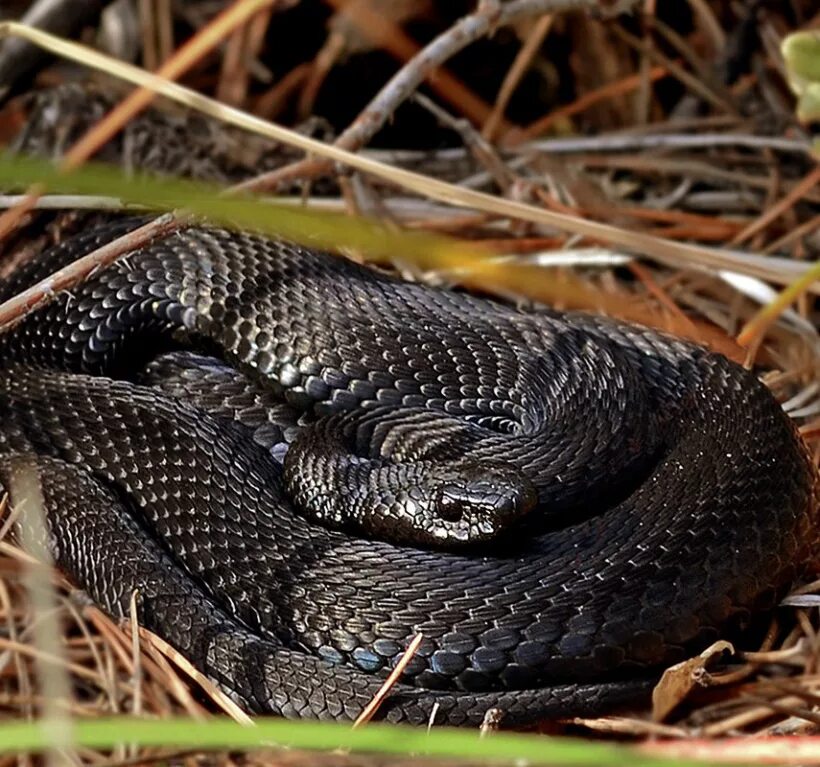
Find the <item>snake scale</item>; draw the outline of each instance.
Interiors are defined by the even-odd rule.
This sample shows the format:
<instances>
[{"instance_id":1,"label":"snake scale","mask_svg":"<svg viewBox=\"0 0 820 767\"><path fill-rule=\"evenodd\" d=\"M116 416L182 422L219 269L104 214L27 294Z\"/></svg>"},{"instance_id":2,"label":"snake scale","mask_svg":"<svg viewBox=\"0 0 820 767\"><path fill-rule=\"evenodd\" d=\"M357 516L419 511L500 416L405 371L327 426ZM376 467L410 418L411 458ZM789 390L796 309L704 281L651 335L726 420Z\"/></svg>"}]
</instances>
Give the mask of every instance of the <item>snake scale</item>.
<instances>
[{"instance_id":1,"label":"snake scale","mask_svg":"<svg viewBox=\"0 0 820 767\"><path fill-rule=\"evenodd\" d=\"M663 667L748 624L754 611L771 609L816 548L817 476L805 448L776 401L754 375L716 354L650 330L590 315L516 308L473 295L412 283L334 256L249 234L192 226L136 251L33 313L0 339L0 442L2 479L15 500L16 479L34 464L40 478L52 550L59 566L110 614L127 615L132 590L140 589L140 618L247 708L291 717L352 718L359 714L417 632L425 638L379 713L393 721L475 724L494 706L514 725L550 715L590 713L644 693ZM3 299L135 225L128 220L80 234L19 269L0 291ZM299 507L358 508L363 493L383 506L364 523L358 512L324 523ZM426 474L452 490L438 520L423 515ZM378 472L408 471L409 485L384 501ZM511 516L495 529L492 513ZM412 541L413 525L428 539Z\"/></svg>"}]
</instances>

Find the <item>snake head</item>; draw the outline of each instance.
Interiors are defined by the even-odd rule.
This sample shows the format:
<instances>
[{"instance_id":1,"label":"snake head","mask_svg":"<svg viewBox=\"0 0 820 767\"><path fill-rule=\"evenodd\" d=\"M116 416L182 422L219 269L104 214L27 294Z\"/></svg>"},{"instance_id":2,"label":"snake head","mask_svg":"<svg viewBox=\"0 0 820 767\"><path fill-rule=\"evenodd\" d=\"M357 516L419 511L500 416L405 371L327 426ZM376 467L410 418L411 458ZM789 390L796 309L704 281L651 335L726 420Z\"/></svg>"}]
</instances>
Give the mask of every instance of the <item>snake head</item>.
<instances>
[{"instance_id":1,"label":"snake head","mask_svg":"<svg viewBox=\"0 0 820 767\"><path fill-rule=\"evenodd\" d=\"M433 544L468 544L490 540L508 528L518 519L530 512L537 504L537 493L531 481L515 468L501 464L464 461L448 464L441 477L434 476L427 479L428 489L434 489L430 507L426 511L427 531Z\"/></svg>"},{"instance_id":2,"label":"snake head","mask_svg":"<svg viewBox=\"0 0 820 767\"><path fill-rule=\"evenodd\" d=\"M288 495L301 512L337 529L398 544L442 548L486 542L498 536L535 507L538 497L534 485L521 471L512 465L476 457L421 459L399 455L367 457L354 453L356 445L341 426L358 424L358 419L332 416L302 430L289 448L284 462L283 477Z\"/></svg>"}]
</instances>

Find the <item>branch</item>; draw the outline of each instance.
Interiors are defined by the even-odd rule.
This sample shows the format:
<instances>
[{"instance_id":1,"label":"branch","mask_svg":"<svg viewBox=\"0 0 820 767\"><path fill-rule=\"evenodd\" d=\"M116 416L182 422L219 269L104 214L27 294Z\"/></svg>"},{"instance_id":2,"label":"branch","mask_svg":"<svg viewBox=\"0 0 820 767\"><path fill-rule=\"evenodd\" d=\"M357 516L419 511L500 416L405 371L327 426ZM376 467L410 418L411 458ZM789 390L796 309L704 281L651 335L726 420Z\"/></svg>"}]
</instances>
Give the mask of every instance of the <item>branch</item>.
<instances>
[{"instance_id":1,"label":"branch","mask_svg":"<svg viewBox=\"0 0 820 767\"><path fill-rule=\"evenodd\" d=\"M335 146L351 151L358 151L376 134L395 111L437 67L472 43L500 28L548 13L578 9L597 9L605 5L599 0L510 0L502 4L499 0L480 0L476 11L459 19L454 25L434 39L402 67L379 92L348 128L334 142ZM312 179L326 171L333 165L325 160L305 159L251 179L238 185L238 189L255 191L268 190L297 178ZM626 3L616 3L616 10L620 10Z\"/></svg>"}]
</instances>

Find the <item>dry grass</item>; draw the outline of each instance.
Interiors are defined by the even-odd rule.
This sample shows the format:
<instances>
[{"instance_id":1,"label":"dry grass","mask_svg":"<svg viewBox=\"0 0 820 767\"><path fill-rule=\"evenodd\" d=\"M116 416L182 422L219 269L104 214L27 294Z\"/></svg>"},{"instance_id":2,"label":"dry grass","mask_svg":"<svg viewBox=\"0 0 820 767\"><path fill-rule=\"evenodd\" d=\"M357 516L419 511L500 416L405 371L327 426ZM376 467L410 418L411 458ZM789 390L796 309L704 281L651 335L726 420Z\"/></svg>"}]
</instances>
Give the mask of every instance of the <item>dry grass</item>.
<instances>
[{"instance_id":1,"label":"dry grass","mask_svg":"<svg viewBox=\"0 0 820 767\"><path fill-rule=\"evenodd\" d=\"M278 146L208 123L180 146L177 138L192 122L166 104L158 112L118 111L126 133L103 148L104 157L129 167L180 167L186 174L234 185L256 174L254 188L276 181L311 205L377 216L386 222L473 239L495 256L487 263L432 264L421 261L394 265L415 278L465 285L498 295L596 311L658 326L704 343L743 363L758 364L820 461L820 347L816 277L787 295L787 303L762 315L777 290L808 273L820 250L820 177L803 129L795 123L777 42L800 21L809 26L811 3L790 2L752 18L737 18L729 4L690 1L691 24L658 17L650 1L639 24L625 24L587 15L537 14L495 44L515 47L515 56L498 56L498 92L487 96L485 83L455 59L435 82L436 103L421 101L409 119L423 121L429 148L358 151L357 171L318 178L321 163L301 161L281 131ZM243 715L164 644L131 627L118 626L53 575L63 636L60 652L47 657L31 640L38 621L24 585L26 555L7 538L8 519L0 541L0 609L5 625L0 637L0 705L6 717L31 718L44 708L35 661L63 669L72 693L55 704L78 718L128 712L164 717L182 713L201 720L223 710L240 719ZM740 653L729 667L697 672L701 684L661 723L644 710L611 718L544 723L544 730L639 741L653 752L765 762L768 736L820 736L820 581L798 587L754 652ZM239 26L225 27L221 54L170 58L170 4L150 2L139 41L146 61L166 61L166 71L187 72L187 83L265 119L291 119L322 107L322 82L354 66L344 55L392 57L402 68L421 66L419 82L432 75L420 64L412 21L426 20L444 34L453 20L441 20L424 1L407 1L394 18L378 26L365 3L334 14L326 40L288 69L265 44L265 31L284 22L287 3L274 3ZM90 155L110 138L103 118L113 99L89 92L63 99L59 91L43 98L64 116L58 130L48 124L47 109L12 102L0 116L0 136L14 137L22 124L37 125L17 145L35 151L61 143L62 152L86 135L82 157ZM88 220L43 213L30 198L27 208L12 205L4 220L9 234L0 246L11 264ZM742 46L741 23L756 33L746 72L731 80L716 75L733 64L721 56L728 43ZM546 97L538 115L515 103L517 90L532 99L570 72L574 79L568 95ZM124 747L115 753L77 753L79 760L98 765L165 758ZM398 92L377 102L388 118L410 93ZM182 20L196 30L206 22L197 2ZM574 54L566 65L552 61L549 52L563 45ZM418 187L405 172L378 171L386 162L428 179ZM802 762L820 761L818 742L812 739ZM341 143L336 158L360 147ZM219 161L190 162L201 153ZM304 764L299 754L278 759ZM428 149L445 139L449 149ZM271 73L270 56L281 69Z\"/></svg>"}]
</instances>

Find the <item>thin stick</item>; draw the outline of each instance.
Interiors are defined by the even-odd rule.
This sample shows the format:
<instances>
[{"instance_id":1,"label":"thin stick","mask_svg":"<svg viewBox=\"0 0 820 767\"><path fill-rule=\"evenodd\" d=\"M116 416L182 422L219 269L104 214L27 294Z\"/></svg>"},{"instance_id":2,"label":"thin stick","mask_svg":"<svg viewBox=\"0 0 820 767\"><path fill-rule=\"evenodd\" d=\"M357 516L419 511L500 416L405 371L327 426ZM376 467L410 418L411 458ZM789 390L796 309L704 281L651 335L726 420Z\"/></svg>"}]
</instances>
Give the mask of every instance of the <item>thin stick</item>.
<instances>
[{"instance_id":1,"label":"thin stick","mask_svg":"<svg viewBox=\"0 0 820 767\"><path fill-rule=\"evenodd\" d=\"M143 706L143 698L142 694L143 682L143 673L141 659L139 636L138 604L139 593L139 589L134 589L131 595L129 606L129 612L131 627L131 648L133 668L132 681L135 691L132 700L132 712L136 715L142 714Z\"/></svg>"},{"instance_id":2,"label":"thin stick","mask_svg":"<svg viewBox=\"0 0 820 767\"><path fill-rule=\"evenodd\" d=\"M391 673L380 688L354 722L353 729L357 729L371 720L388 695L411 660L415 655L423 639L423 634L419 633L413 639Z\"/></svg>"},{"instance_id":3,"label":"thin stick","mask_svg":"<svg viewBox=\"0 0 820 767\"><path fill-rule=\"evenodd\" d=\"M782 290L774 300L755 314L746 324L738 335L736 340L739 345L746 347L753 347L761 340L764 333L789 306L808 290L814 284L820 280L820 262L814 264L799 278Z\"/></svg>"},{"instance_id":4,"label":"thin stick","mask_svg":"<svg viewBox=\"0 0 820 767\"><path fill-rule=\"evenodd\" d=\"M810 266L787 258L762 257L752 253L704 247L695 244L674 242L662 238L604 224L475 191L383 163L316 140L219 103L189 89L98 52L14 22L0 22L0 37L18 35L56 54L102 70L126 80L149 87L166 96L212 117L349 166L438 201L473 208L489 214L532 222L624 248L676 268L683 266L733 270L785 286L803 274ZM813 284L810 290L820 293L820 284Z\"/></svg>"},{"instance_id":5,"label":"thin stick","mask_svg":"<svg viewBox=\"0 0 820 767\"><path fill-rule=\"evenodd\" d=\"M344 0L326 0L326 2L351 20L362 34L394 56L404 65L418 55L421 46L387 15L378 10L373 2L348 2ZM462 114L475 123L479 123L488 118L492 110L491 106L467 87L445 68L437 68L426 73L426 80L429 87L442 98L458 109Z\"/></svg>"},{"instance_id":6,"label":"thin stick","mask_svg":"<svg viewBox=\"0 0 820 767\"><path fill-rule=\"evenodd\" d=\"M818 164L778 202L770 207L757 219L735 236L730 244L737 245L747 241L792 207L811 190L820 183L820 164Z\"/></svg>"},{"instance_id":7,"label":"thin stick","mask_svg":"<svg viewBox=\"0 0 820 767\"><path fill-rule=\"evenodd\" d=\"M540 135L557 122L587 109L600 101L624 94L639 87L646 80L652 83L669 76L669 72L663 66L657 66L644 73L638 73L627 76L619 80L588 92L578 98L570 104L556 109L520 130L513 129L505 135L502 142L505 148L517 146L531 139Z\"/></svg>"},{"instance_id":8,"label":"thin stick","mask_svg":"<svg viewBox=\"0 0 820 767\"><path fill-rule=\"evenodd\" d=\"M598 3L591 0L511 0L502 5L496 0L481 0L476 11L461 18L446 31L435 38L394 75L335 142L334 146L355 152L362 147L376 134L395 111L435 69L470 44L499 28L548 13L586 8L598 7ZM307 159L259 176L239 186L245 190L269 189L296 178L311 179L326 171L329 166L324 161Z\"/></svg>"},{"instance_id":9,"label":"thin stick","mask_svg":"<svg viewBox=\"0 0 820 767\"><path fill-rule=\"evenodd\" d=\"M206 676L198 670L180 653L174 647L157 635L140 626L139 633L141 640L152 646L200 685L217 705L227 714L240 724L253 725L253 720L232 700L223 692Z\"/></svg>"},{"instance_id":10,"label":"thin stick","mask_svg":"<svg viewBox=\"0 0 820 767\"><path fill-rule=\"evenodd\" d=\"M80 209L89 210L122 211L127 205L117 198L113 197L94 195L55 195L41 195L32 207L39 210L71 210ZM0 208L9 208L17 206L25 202L27 196L19 194L0 194Z\"/></svg>"},{"instance_id":11,"label":"thin stick","mask_svg":"<svg viewBox=\"0 0 820 767\"><path fill-rule=\"evenodd\" d=\"M52 300L59 292L75 286L94 272L112 263L126 253L141 247L165 235L179 226L179 219L172 213L167 213L80 258L10 299L0 304L0 332L7 331L29 314Z\"/></svg>"},{"instance_id":12,"label":"thin stick","mask_svg":"<svg viewBox=\"0 0 820 767\"><path fill-rule=\"evenodd\" d=\"M33 637L34 661L43 702L38 717L49 734L49 748L45 756L45 764L55 766L64 764L66 752L70 753L74 740L72 721L60 705L58 701L72 701L72 684L66 671L67 661L60 638L62 634L59 616L59 601L50 575L54 562L47 544L49 529L39 474L34 463L28 461L17 469L10 479L9 494L23 508L18 529L22 547L39 561L23 570L23 580L35 619L31 625ZM59 659L57 663L51 664L47 658Z\"/></svg>"},{"instance_id":13,"label":"thin stick","mask_svg":"<svg viewBox=\"0 0 820 767\"><path fill-rule=\"evenodd\" d=\"M237 0L204 27L159 68L157 76L172 80L179 77L211 50L219 44L229 32L244 24L256 14L279 0ZM132 118L146 108L156 98L156 93L148 84L142 84L112 109L101 121L96 124L71 146L59 163L60 171L67 172L80 166L91 157ZM28 195L17 207L5 211L0 217L0 242L12 231L25 213L32 209L37 199L45 191L37 184L29 190Z\"/></svg>"},{"instance_id":14,"label":"thin stick","mask_svg":"<svg viewBox=\"0 0 820 767\"><path fill-rule=\"evenodd\" d=\"M650 741L636 747L644 753L667 758L708 763L792 765L820 764L820 736L794 736L752 737L746 736L722 739L718 741L705 738L679 741Z\"/></svg>"},{"instance_id":15,"label":"thin stick","mask_svg":"<svg viewBox=\"0 0 820 767\"><path fill-rule=\"evenodd\" d=\"M247 23L253 16L274 4L278 0L238 0L217 16L188 41L167 61L158 69L157 76L173 80L178 78L210 51L223 42L226 34ZM142 111L152 102L156 95L150 86L143 85L117 104L108 114L73 145L64 156L61 166L64 170L70 170L81 165L138 113Z\"/></svg>"},{"instance_id":16,"label":"thin stick","mask_svg":"<svg viewBox=\"0 0 820 767\"><path fill-rule=\"evenodd\" d=\"M654 64L664 67L677 79L705 101L709 103L716 108L734 116L738 114L733 104L713 92L711 88L685 69L675 61L667 57L650 45L636 37L617 25L613 25L612 30L614 34L623 40L637 52L648 57Z\"/></svg>"},{"instance_id":17,"label":"thin stick","mask_svg":"<svg viewBox=\"0 0 820 767\"><path fill-rule=\"evenodd\" d=\"M499 128L510 100L521 80L526 73L536 53L542 44L550 29L554 18L552 14L545 14L538 19L526 39L509 69L502 83L495 103L492 112L484 123L480 133L487 140L491 142Z\"/></svg>"}]
</instances>

